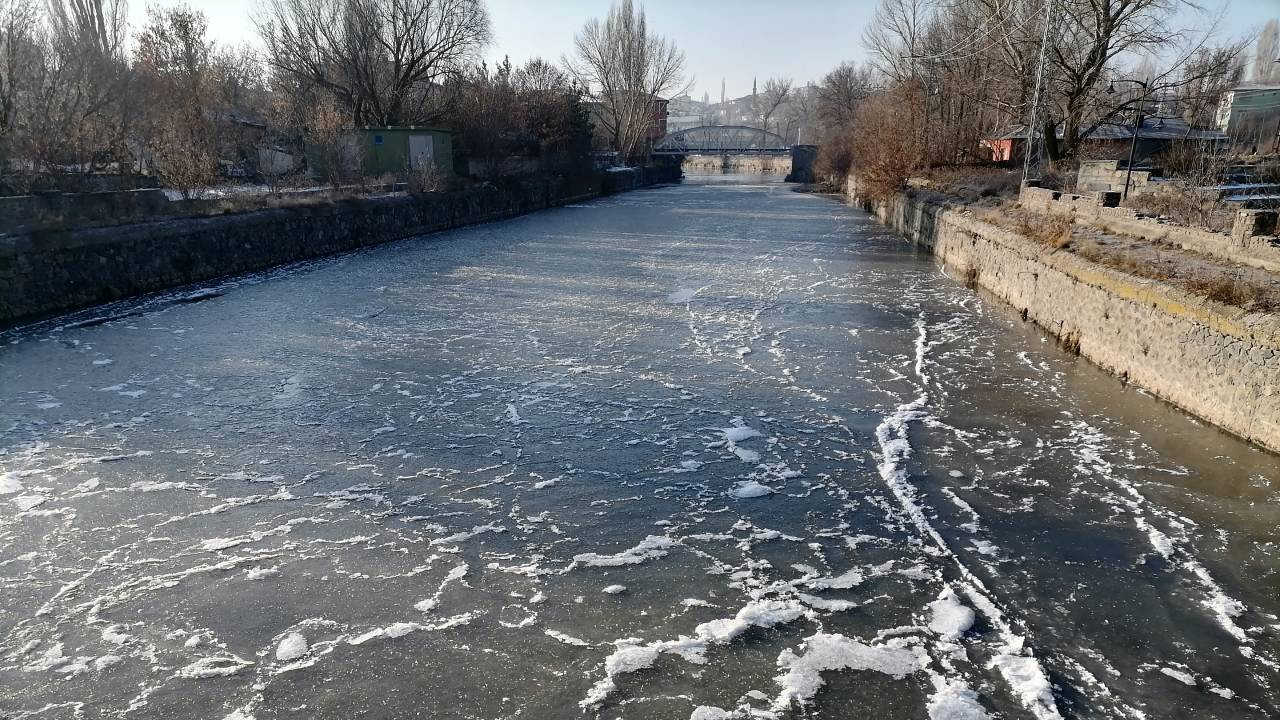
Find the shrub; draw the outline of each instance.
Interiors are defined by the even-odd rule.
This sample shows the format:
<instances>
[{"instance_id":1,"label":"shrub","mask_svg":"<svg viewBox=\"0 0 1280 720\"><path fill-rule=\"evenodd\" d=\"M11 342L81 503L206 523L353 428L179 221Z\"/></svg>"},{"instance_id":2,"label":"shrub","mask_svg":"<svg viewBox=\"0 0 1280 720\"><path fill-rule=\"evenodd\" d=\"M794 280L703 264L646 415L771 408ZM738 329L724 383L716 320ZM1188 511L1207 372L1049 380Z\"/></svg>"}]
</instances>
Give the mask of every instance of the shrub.
<instances>
[{"instance_id":1,"label":"shrub","mask_svg":"<svg viewBox=\"0 0 1280 720\"><path fill-rule=\"evenodd\" d=\"M407 187L409 194L421 194L441 191L445 189L445 178L433 162L420 164L409 171Z\"/></svg>"},{"instance_id":2,"label":"shrub","mask_svg":"<svg viewBox=\"0 0 1280 720\"><path fill-rule=\"evenodd\" d=\"M886 92L864 101L856 111L851 145L853 169L861 185L872 198L885 198L899 190L913 171L921 165L922 149L917 126L919 113L908 111L915 103L909 89L901 88Z\"/></svg>"},{"instance_id":3,"label":"shrub","mask_svg":"<svg viewBox=\"0 0 1280 720\"><path fill-rule=\"evenodd\" d=\"M842 184L844 179L848 176L852 167L852 152L849 142L846 138L832 138L831 141L820 146L815 162L815 175L819 178L837 184Z\"/></svg>"},{"instance_id":4,"label":"shrub","mask_svg":"<svg viewBox=\"0 0 1280 720\"><path fill-rule=\"evenodd\" d=\"M1216 276L1218 277L1189 279L1186 283L1189 289L1210 299L1224 304L1249 309L1255 308L1266 309L1271 305L1267 301L1266 293L1260 286L1238 277L1230 276Z\"/></svg>"},{"instance_id":5,"label":"shrub","mask_svg":"<svg viewBox=\"0 0 1280 720\"><path fill-rule=\"evenodd\" d=\"M1180 225L1206 229L1212 232L1229 232L1235 219L1235 210L1227 203L1219 199L1215 193L1201 191L1184 182L1174 182L1156 192L1132 195L1124 202L1125 206L1144 213L1166 217Z\"/></svg>"},{"instance_id":6,"label":"shrub","mask_svg":"<svg viewBox=\"0 0 1280 720\"><path fill-rule=\"evenodd\" d=\"M1070 247L1073 238L1072 233L1073 225L1072 220L1064 216L1032 214L1024 211L1015 215L1015 226L1018 233L1041 244L1054 249L1065 249Z\"/></svg>"},{"instance_id":7,"label":"shrub","mask_svg":"<svg viewBox=\"0 0 1280 720\"><path fill-rule=\"evenodd\" d=\"M1021 178L1021 172L998 167L971 165L967 166L951 166L932 168L924 173L929 187L973 202L985 198L1013 198L1017 196Z\"/></svg>"}]
</instances>

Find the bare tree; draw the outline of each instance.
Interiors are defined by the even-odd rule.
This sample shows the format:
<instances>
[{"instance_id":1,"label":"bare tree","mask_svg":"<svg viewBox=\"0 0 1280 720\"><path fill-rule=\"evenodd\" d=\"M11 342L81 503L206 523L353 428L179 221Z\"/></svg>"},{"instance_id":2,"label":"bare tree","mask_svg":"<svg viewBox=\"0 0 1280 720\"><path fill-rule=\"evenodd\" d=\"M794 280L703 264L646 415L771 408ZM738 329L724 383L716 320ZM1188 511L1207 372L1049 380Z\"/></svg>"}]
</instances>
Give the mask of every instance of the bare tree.
<instances>
[{"instance_id":1,"label":"bare tree","mask_svg":"<svg viewBox=\"0 0 1280 720\"><path fill-rule=\"evenodd\" d=\"M178 190L188 199L214 180L217 160L214 124L216 99L212 66L214 46L207 38L207 20L203 14L184 6L167 8L153 6L148 9L148 20L138 38L135 53L135 67L145 84L148 112L149 148L154 155L154 169L165 184Z\"/></svg>"},{"instance_id":2,"label":"bare tree","mask_svg":"<svg viewBox=\"0 0 1280 720\"><path fill-rule=\"evenodd\" d=\"M514 72L514 82L522 91L537 92L562 92L570 90L570 78L565 72L551 63L539 57L535 57L526 62L527 63Z\"/></svg>"},{"instance_id":3,"label":"bare tree","mask_svg":"<svg viewBox=\"0 0 1280 720\"><path fill-rule=\"evenodd\" d=\"M1280 21L1273 18L1266 22L1257 38L1253 65L1252 80L1258 83L1275 83L1280 82L1280 51Z\"/></svg>"},{"instance_id":4,"label":"bare tree","mask_svg":"<svg viewBox=\"0 0 1280 720\"><path fill-rule=\"evenodd\" d=\"M48 4L49 20L53 32L66 40L79 44L82 50L96 53L105 57L119 57L123 55L127 33L127 3L123 0L50 0Z\"/></svg>"},{"instance_id":5,"label":"bare tree","mask_svg":"<svg viewBox=\"0 0 1280 720\"><path fill-rule=\"evenodd\" d=\"M601 107L599 118L615 149L625 158L638 158L646 136L653 126L655 102L660 95L673 93L683 80L685 56L671 41L648 30L643 8L634 6L631 0L622 0L613 6L603 22L598 19L590 19L575 37L575 57L564 61L570 73L580 85L594 93Z\"/></svg>"},{"instance_id":6,"label":"bare tree","mask_svg":"<svg viewBox=\"0 0 1280 720\"><path fill-rule=\"evenodd\" d=\"M1243 78L1244 68L1240 56L1233 47L1205 48L1190 58L1182 72L1183 81L1179 83L1173 109L1192 127L1212 127L1216 122L1216 113L1223 94L1238 85Z\"/></svg>"},{"instance_id":7,"label":"bare tree","mask_svg":"<svg viewBox=\"0 0 1280 720\"><path fill-rule=\"evenodd\" d=\"M851 126L854 114L859 104L869 96L875 87L875 72L870 65L860 66L851 62L845 62L828 72L818 87L818 118L826 128L847 128Z\"/></svg>"},{"instance_id":8,"label":"bare tree","mask_svg":"<svg viewBox=\"0 0 1280 720\"><path fill-rule=\"evenodd\" d=\"M1152 96L1157 97L1193 81L1180 71L1195 54L1207 47L1217 25L1217 18L1207 16L1190 0L1067 0L1062 3L1051 49L1054 74L1053 111L1047 115L1045 131L1050 157L1056 159L1075 155L1081 140L1097 127ZM1112 102L1102 94L1118 56L1148 52L1161 52L1169 69L1149 79L1145 90L1138 97ZM1198 17L1192 24L1203 31L1173 24L1173 19L1181 9ZM1229 57L1233 58L1244 50L1245 42L1229 44ZM1060 118L1062 126L1062 142L1056 142L1053 127Z\"/></svg>"},{"instance_id":9,"label":"bare tree","mask_svg":"<svg viewBox=\"0 0 1280 720\"><path fill-rule=\"evenodd\" d=\"M36 37L33 30L37 22L35 5L27 0L0 0L0 173L7 172L9 160L15 144L19 118L19 103L23 96L31 91L34 78L34 66L38 58L38 51L35 45Z\"/></svg>"},{"instance_id":10,"label":"bare tree","mask_svg":"<svg viewBox=\"0 0 1280 720\"><path fill-rule=\"evenodd\" d=\"M536 151L541 157L542 169L546 171L569 170L582 165L588 159L591 141L590 122L580 93L567 73L540 58L533 58L515 72L514 83L517 91L524 123L524 134L536 143Z\"/></svg>"},{"instance_id":11,"label":"bare tree","mask_svg":"<svg viewBox=\"0 0 1280 720\"><path fill-rule=\"evenodd\" d=\"M268 0L256 22L266 48L268 63L275 72L291 77L299 84L321 88L337 100L357 124L388 125L430 122L444 111L437 101L440 87L449 79L459 77L491 39L490 23L482 0Z\"/></svg>"},{"instance_id":12,"label":"bare tree","mask_svg":"<svg viewBox=\"0 0 1280 720\"><path fill-rule=\"evenodd\" d=\"M513 76L514 72L508 59L504 59L491 73L483 63L466 75L456 110L454 123L458 132L459 150L469 158L480 162L480 174L484 179L493 180L506 173L509 159L520 153L524 138L523 107L518 98Z\"/></svg>"},{"instance_id":13,"label":"bare tree","mask_svg":"<svg viewBox=\"0 0 1280 720\"><path fill-rule=\"evenodd\" d=\"M872 57L871 63L882 73L894 81L902 83L915 76L918 70L917 58L923 51L922 44L929 22L934 17L936 0L881 0L864 36L864 42Z\"/></svg>"},{"instance_id":14,"label":"bare tree","mask_svg":"<svg viewBox=\"0 0 1280 720\"><path fill-rule=\"evenodd\" d=\"M785 124L785 132L781 133L788 143L794 144L801 143L815 144L816 140L816 130L818 122L818 89L811 84L793 90L782 112Z\"/></svg>"},{"instance_id":15,"label":"bare tree","mask_svg":"<svg viewBox=\"0 0 1280 720\"><path fill-rule=\"evenodd\" d=\"M772 119L779 109L787 100L791 93L792 87L792 80L788 78L770 78L766 81L763 91L760 95L759 106L759 114L763 129L768 131Z\"/></svg>"},{"instance_id":16,"label":"bare tree","mask_svg":"<svg viewBox=\"0 0 1280 720\"><path fill-rule=\"evenodd\" d=\"M1035 93L1038 59L1046 25L1046 9L1053 8L1047 47L1049 61L1038 120L1052 160L1075 157L1082 141L1103 123L1127 119L1137 105L1178 100L1182 107L1194 103L1193 114L1200 118L1216 97L1244 45L1235 41L1216 46L1210 43L1218 18L1199 10L1192 0L1052 0L982 0L882 0L865 38L872 61L891 87L906 89L897 96L910 105L902 111L922 113L916 142L927 148L922 160L928 164L964 162L974 158L981 140L1028 119ZM1112 79L1141 79L1147 87L1124 83L1114 95L1106 91ZM1148 60L1125 72L1121 67L1126 58L1159 57L1161 65ZM844 115L849 104L824 104Z\"/></svg>"},{"instance_id":17,"label":"bare tree","mask_svg":"<svg viewBox=\"0 0 1280 720\"><path fill-rule=\"evenodd\" d=\"M37 54L29 89L24 94L22 151L40 168L60 183L73 176L67 172L73 170L82 175L115 162L122 164L128 154L126 143L126 121L129 117L129 73L122 54L125 30L123 2L112 0L56 0L49 4L47 22L37 26L34 44Z\"/></svg>"},{"instance_id":18,"label":"bare tree","mask_svg":"<svg viewBox=\"0 0 1280 720\"><path fill-rule=\"evenodd\" d=\"M339 105L337 99L324 95L306 109L307 114L303 135L312 152L307 156L317 161L311 170L323 178L335 189L346 183L356 180L361 172L361 157L358 146L353 142L350 134L351 126L346 110Z\"/></svg>"},{"instance_id":19,"label":"bare tree","mask_svg":"<svg viewBox=\"0 0 1280 720\"><path fill-rule=\"evenodd\" d=\"M852 161L856 167L865 192L874 197L884 197L899 189L912 171L920 167L923 160L923 149L916 141L915 127L921 124L919 114L901 112L913 102L908 86L898 86L860 104L854 116L854 128L850 138Z\"/></svg>"}]
</instances>

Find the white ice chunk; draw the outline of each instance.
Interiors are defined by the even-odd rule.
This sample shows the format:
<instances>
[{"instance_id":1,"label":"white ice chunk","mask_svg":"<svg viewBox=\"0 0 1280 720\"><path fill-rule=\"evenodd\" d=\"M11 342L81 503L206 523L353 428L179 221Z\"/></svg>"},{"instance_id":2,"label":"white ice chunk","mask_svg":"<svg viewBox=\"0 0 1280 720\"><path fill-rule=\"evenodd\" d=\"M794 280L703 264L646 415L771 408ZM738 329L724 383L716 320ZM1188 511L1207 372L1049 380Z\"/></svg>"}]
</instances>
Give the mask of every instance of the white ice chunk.
<instances>
[{"instance_id":1,"label":"white ice chunk","mask_svg":"<svg viewBox=\"0 0 1280 720\"><path fill-rule=\"evenodd\" d=\"M978 700L978 694L959 681L946 682L938 679L934 681L938 687L930 697L927 706L930 720L988 720L990 716Z\"/></svg>"},{"instance_id":2,"label":"white ice chunk","mask_svg":"<svg viewBox=\"0 0 1280 720\"><path fill-rule=\"evenodd\" d=\"M42 495L21 495L13 499L13 503L18 507L20 511L26 511L36 507L46 502L48 498Z\"/></svg>"},{"instance_id":3,"label":"white ice chunk","mask_svg":"<svg viewBox=\"0 0 1280 720\"><path fill-rule=\"evenodd\" d=\"M206 679L218 677L228 677L236 674L253 663L233 655L227 655L202 658L178 670L175 676L190 679Z\"/></svg>"},{"instance_id":4,"label":"white ice chunk","mask_svg":"<svg viewBox=\"0 0 1280 720\"><path fill-rule=\"evenodd\" d=\"M582 553L574 556L570 569L576 566L603 567L613 567L643 563L646 560L664 556L669 553L669 549L679 544L670 537L650 535L634 547L613 555L602 555L595 553Z\"/></svg>"},{"instance_id":5,"label":"white ice chunk","mask_svg":"<svg viewBox=\"0 0 1280 720\"><path fill-rule=\"evenodd\" d=\"M564 644L576 646L588 646L591 644L586 641L571 635L558 631L550 629L544 629L544 633L548 636Z\"/></svg>"},{"instance_id":6,"label":"white ice chunk","mask_svg":"<svg viewBox=\"0 0 1280 720\"><path fill-rule=\"evenodd\" d=\"M300 633L296 632L292 632L282 638L276 649L275 656L278 661L287 662L298 659L306 655L309 649L309 645L307 639Z\"/></svg>"},{"instance_id":7,"label":"white ice chunk","mask_svg":"<svg viewBox=\"0 0 1280 720\"><path fill-rule=\"evenodd\" d=\"M761 497L774 493L773 489L754 480L750 480L741 483L736 487L730 491L730 495L739 499L748 499Z\"/></svg>"},{"instance_id":8,"label":"white ice chunk","mask_svg":"<svg viewBox=\"0 0 1280 720\"><path fill-rule=\"evenodd\" d=\"M1160 668L1161 673L1191 687L1196 687L1196 682L1194 676L1187 672L1167 667Z\"/></svg>"},{"instance_id":9,"label":"white ice chunk","mask_svg":"<svg viewBox=\"0 0 1280 720\"><path fill-rule=\"evenodd\" d=\"M761 435L758 431L750 427L744 426L735 426L728 428L721 428L720 430L724 435L727 441L733 443L741 442Z\"/></svg>"},{"instance_id":10,"label":"white ice chunk","mask_svg":"<svg viewBox=\"0 0 1280 720\"><path fill-rule=\"evenodd\" d=\"M975 620L975 612L961 602L956 594L950 587L946 587L935 601L930 604L931 617L928 627L945 640L954 641L960 638L965 632L971 628Z\"/></svg>"},{"instance_id":11,"label":"white ice chunk","mask_svg":"<svg viewBox=\"0 0 1280 720\"><path fill-rule=\"evenodd\" d=\"M14 494L22 491L24 488L23 484L18 480L18 474L15 470L0 474L0 495Z\"/></svg>"},{"instance_id":12,"label":"white ice chunk","mask_svg":"<svg viewBox=\"0 0 1280 720\"><path fill-rule=\"evenodd\" d=\"M922 666L920 658L911 649L888 646L871 646L840 634L818 633L805 639L805 653L797 656L791 649L783 650L776 662L785 673L775 678L783 690L774 702L774 709L780 713L795 704L802 706L809 704L824 683L820 673L833 670L876 671L899 679L920 670Z\"/></svg>"},{"instance_id":13,"label":"white ice chunk","mask_svg":"<svg viewBox=\"0 0 1280 720\"><path fill-rule=\"evenodd\" d=\"M989 666L997 668L1027 708L1032 710L1038 718L1060 717L1056 711L1050 684L1036 658L1005 653L997 656L990 661ZM1049 709L1054 709L1051 715Z\"/></svg>"}]
</instances>

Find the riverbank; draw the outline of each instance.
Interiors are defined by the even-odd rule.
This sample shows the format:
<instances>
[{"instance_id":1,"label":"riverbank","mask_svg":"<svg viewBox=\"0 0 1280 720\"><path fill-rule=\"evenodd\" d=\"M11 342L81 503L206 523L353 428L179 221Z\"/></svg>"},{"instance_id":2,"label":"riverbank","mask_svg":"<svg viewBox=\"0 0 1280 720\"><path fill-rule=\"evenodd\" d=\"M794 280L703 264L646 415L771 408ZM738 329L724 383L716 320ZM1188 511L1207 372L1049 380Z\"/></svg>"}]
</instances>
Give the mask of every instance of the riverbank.
<instances>
[{"instance_id":1,"label":"riverbank","mask_svg":"<svg viewBox=\"0 0 1280 720\"><path fill-rule=\"evenodd\" d=\"M500 187L484 186L454 192L355 198L307 206L279 208L216 216L156 220L108 227L22 233L0 237L0 328L14 326L86 307L158 291L459 227L497 220L678 179L679 167L657 167L595 174L576 181L559 178L532 180Z\"/></svg>"},{"instance_id":2,"label":"riverbank","mask_svg":"<svg viewBox=\"0 0 1280 720\"><path fill-rule=\"evenodd\" d=\"M1021 315L1056 336L1063 346L1105 369L1200 418L1274 452L1280 452L1280 314L1243 309L1195 295L1165 282L1137 277L1047 246L975 217L963 207L950 207L942 198L917 191L901 193L884 202L863 198L851 180L844 189L847 198L939 259L972 286L982 288L1021 311Z\"/></svg>"}]
</instances>

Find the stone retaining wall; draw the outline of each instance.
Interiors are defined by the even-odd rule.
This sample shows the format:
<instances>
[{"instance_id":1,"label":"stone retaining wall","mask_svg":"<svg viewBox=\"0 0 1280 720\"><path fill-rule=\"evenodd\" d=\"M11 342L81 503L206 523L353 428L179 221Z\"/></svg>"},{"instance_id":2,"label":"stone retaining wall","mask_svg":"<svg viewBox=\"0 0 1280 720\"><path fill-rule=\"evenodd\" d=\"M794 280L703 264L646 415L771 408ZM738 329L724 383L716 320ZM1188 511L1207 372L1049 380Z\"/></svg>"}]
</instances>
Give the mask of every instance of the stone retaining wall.
<instances>
[{"instance_id":1,"label":"stone retaining wall","mask_svg":"<svg viewBox=\"0 0 1280 720\"><path fill-rule=\"evenodd\" d=\"M748 174L790 174L792 167L792 158L788 156L758 155L689 155L684 158L682 166L687 171L733 172Z\"/></svg>"},{"instance_id":2,"label":"stone retaining wall","mask_svg":"<svg viewBox=\"0 0 1280 720\"><path fill-rule=\"evenodd\" d=\"M1112 206L1116 193L1098 192L1092 195L1078 195L1030 186L1021 188L1019 203L1029 209L1063 215L1095 226L1106 231L1156 241L1167 242L1191 251L1280 273L1280 238L1276 237L1276 210L1237 210L1232 233L1215 233L1205 230L1183 226L1140 215L1132 209Z\"/></svg>"},{"instance_id":3,"label":"stone retaining wall","mask_svg":"<svg viewBox=\"0 0 1280 720\"><path fill-rule=\"evenodd\" d=\"M1135 167L1132 173L1128 173L1127 164L1124 168L1119 160L1094 160L1081 162L1077 177L1077 187L1084 191L1123 191L1127 178L1130 185L1130 193L1135 194L1156 191L1159 187L1162 179L1160 170L1148 169L1139 170Z\"/></svg>"},{"instance_id":4,"label":"stone retaining wall","mask_svg":"<svg viewBox=\"0 0 1280 720\"><path fill-rule=\"evenodd\" d=\"M147 220L168 212L171 204L164 192L158 188L128 191L71 193L59 192L0 197L0 235L28 231L35 228L52 226L73 227L103 218L111 218L114 224Z\"/></svg>"},{"instance_id":5,"label":"stone retaining wall","mask_svg":"<svg viewBox=\"0 0 1280 720\"><path fill-rule=\"evenodd\" d=\"M75 309L155 291L457 227L504 218L680 177L678 167L667 167L591 176L578 182L544 180L503 188L485 187L456 192L354 199L311 206L273 209L231 215L158 221L112 227L0 236L0 327L19 324Z\"/></svg>"},{"instance_id":6,"label":"stone retaining wall","mask_svg":"<svg viewBox=\"0 0 1280 720\"><path fill-rule=\"evenodd\" d=\"M858 204L957 271L1005 302L1101 367L1214 424L1273 451L1280 452L1280 315L1248 312L1185 293L1177 288L1119 273L1066 252L1054 251L924 196L899 195L887 202L873 203L858 198L856 185L850 182L845 190Z\"/></svg>"}]
</instances>

